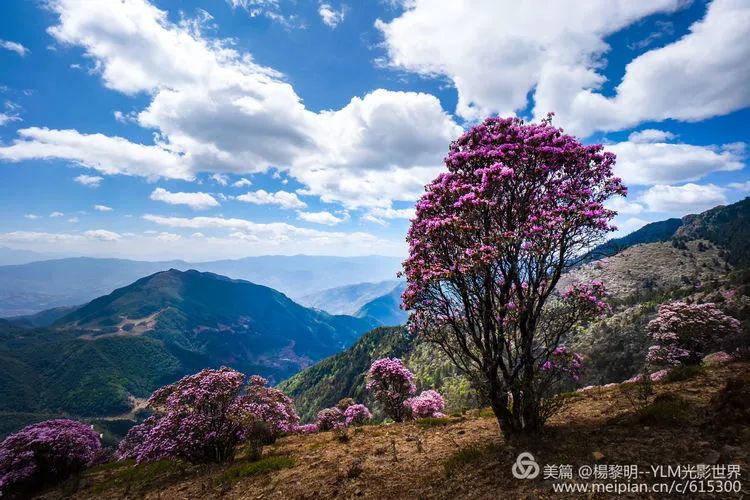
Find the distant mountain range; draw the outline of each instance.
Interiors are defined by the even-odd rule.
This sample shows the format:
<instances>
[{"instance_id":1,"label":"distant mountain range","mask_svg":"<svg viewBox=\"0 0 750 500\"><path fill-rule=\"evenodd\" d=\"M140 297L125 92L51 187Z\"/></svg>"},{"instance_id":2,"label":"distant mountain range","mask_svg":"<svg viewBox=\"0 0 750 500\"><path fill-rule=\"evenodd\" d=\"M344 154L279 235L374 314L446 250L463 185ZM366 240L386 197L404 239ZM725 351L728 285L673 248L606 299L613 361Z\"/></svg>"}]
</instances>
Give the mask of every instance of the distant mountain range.
<instances>
[{"instance_id":1,"label":"distant mountain range","mask_svg":"<svg viewBox=\"0 0 750 500\"><path fill-rule=\"evenodd\" d=\"M231 366L249 374L259 374L277 382L327 356L341 351L378 324L374 319L330 314L301 306L276 290L241 280L235 280L214 274L171 269L148 276L62 315L49 328L29 327L34 321L0 322L0 420L11 414L70 414L86 416L109 415L130 411L133 397L146 397L158 386L206 367Z\"/></svg>"},{"instance_id":2,"label":"distant mountain range","mask_svg":"<svg viewBox=\"0 0 750 500\"><path fill-rule=\"evenodd\" d=\"M343 314L356 315L360 308L368 302L391 292L401 281L393 279L372 283L367 282L330 288L300 297L298 302L305 306L323 310L332 314Z\"/></svg>"},{"instance_id":3,"label":"distant mountain range","mask_svg":"<svg viewBox=\"0 0 750 500\"><path fill-rule=\"evenodd\" d=\"M279 290L293 298L297 298L328 288L364 282L375 282L393 278L400 267L401 259L381 256L347 257L312 256L299 255L295 256L266 256L198 263L189 263L182 261L149 262L118 259L90 258L86 257L58 259L7 266L0 266L0 317L27 315L55 307L80 305L152 273L172 269L186 270L191 269L219 274L238 279L243 279Z\"/></svg>"}]
</instances>

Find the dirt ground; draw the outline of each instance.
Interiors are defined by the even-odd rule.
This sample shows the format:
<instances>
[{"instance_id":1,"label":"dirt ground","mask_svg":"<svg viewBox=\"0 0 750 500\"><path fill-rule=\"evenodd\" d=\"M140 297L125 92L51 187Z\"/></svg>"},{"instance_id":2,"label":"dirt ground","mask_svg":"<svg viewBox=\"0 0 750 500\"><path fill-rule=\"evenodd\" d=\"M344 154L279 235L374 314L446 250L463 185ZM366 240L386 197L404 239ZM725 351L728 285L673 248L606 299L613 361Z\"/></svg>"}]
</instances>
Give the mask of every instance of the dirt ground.
<instances>
[{"instance_id":1,"label":"dirt ground","mask_svg":"<svg viewBox=\"0 0 750 500\"><path fill-rule=\"evenodd\" d=\"M79 480L47 493L43 497L183 499L209 498L248 499L273 499L362 498L367 499L614 498L615 494L554 493L553 486L566 481L544 478L543 471L534 479L517 479L510 473L518 455L524 451L532 453L540 466L570 464L576 472L581 465L637 465L640 470L650 470L650 465L739 464L743 494L703 494L704 498L738 498L749 495L748 460L750 453L750 424L745 396L750 385L750 363L742 362L711 368L686 380L653 386L668 408L655 417L637 412L618 387L598 388L567 398L563 410L550 421L544 434L534 439L503 440L494 417L487 410L433 422L429 425L414 423L367 426L349 431L349 441L340 443L330 432L284 437L265 450L263 458L290 457L291 466L226 480L228 470L244 465L241 457L233 464L217 466L159 466L107 465L85 473ZM718 396L731 376L743 379L745 392L727 403ZM665 498L665 494L623 493L618 498ZM638 481L653 483L647 476ZM693 498L701 495L693 494L682 498Z\"/></svg>"}]
</instances>

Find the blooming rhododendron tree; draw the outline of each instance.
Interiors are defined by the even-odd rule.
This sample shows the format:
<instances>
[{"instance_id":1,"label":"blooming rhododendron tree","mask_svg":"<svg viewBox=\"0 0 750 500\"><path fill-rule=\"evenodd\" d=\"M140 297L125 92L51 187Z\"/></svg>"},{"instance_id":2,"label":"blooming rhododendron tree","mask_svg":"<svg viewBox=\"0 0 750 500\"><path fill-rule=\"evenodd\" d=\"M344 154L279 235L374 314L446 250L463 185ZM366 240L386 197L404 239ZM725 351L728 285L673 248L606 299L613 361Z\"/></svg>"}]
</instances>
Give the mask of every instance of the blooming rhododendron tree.
<instances>
[{"instance_id":1,"label":"blooming rhododendron tree","mask_svg":"<svg viewBox=\"0 0 750 500\"><path fill-rule=\"evenodd\" d=\"M80 471L92 463L101 449L100 436L91 426L72 420L58 419L32 424L9 436L0 445L0 494L3 498L15 495L25 496L42 487L52 485Z\"/></svg>"},{"instance_id":2,"label":"blooming rhododendron tree","mask_svg":"<svg viewBox=\"0 0 750 500\"><path fill-rule=\"evenodd\" d=\"M263 445L272 442L280 432L290 431L297 426L299 419L294 411L291 400L280 391L266 386L267 380L253 375L243 393L244 374L228 368L222 368L217 370L207 369L157 390L148 401L148 406L156 413L141 424L133 427L120 444L117 455L120 459L133 458L140 462L145 462L168 458L178 458L193 462L220 462L232 458L238 444L245 442L249 444L251 456L259 457Z\"/></svg>"},{"instance_id":3,"label":"blooming rhododendron tree","mask_svg":"<svg viewBox=\"0 0 750 500\"><path fill-rule=\"evenodd\" d=\"M403 421L408 415L408 408L403 403L416 392L413 374L402 363L398 358L382 358L373 362L367 374L367 390L373 394L374 399L380 403L387 415L397 422Z\"/></svg>"},{"instance_id":4,"label":"blooming rhododendron tree","mask_svg":"<svg viewBox=\"0 0 750 500\"><path fill-rule=\"evenodd\" d=\"M438 418L444 416L443 412L445 407L445 403L443 397L437 391L431 390L426 390L419 395L406 401L406 405L411 409L411 416L414 418Z\"/></svg>"},{"instance_id":5,"label":"blooming rhododendron tree","mask_svg":"<svg viewBox=\"0 0 750 500\"><path fill-rule=\"evenodd\" d=\"M339 408L333 407L331 408L326 408L319 411L317 415L316 422L318 430L323 431L328 431L333 429L338 424L344 422L344 413Z\"/></svg>"},{"instance_id":6,"label":"blooming rhododendron tree","mask_svg":"<svg viewBox=\"0 0 750 500\"><path fill-rule=\"evenodd\" d=\"M491 118L474 127L452 143L445 161L447 170L430 183L416 206L416 215L408 232L409 256L403 265L408 287L403 295L404 308L411 311L410 330L439 345L459 369L468 374L485 393L504 432L533 431L544 425L544 396L550 392L539 372L577 323L604 311L602 283L577 285L553 301L549 300L564 270L577 262L588 249L615 228L609 224L615 213L603 206L610 197L627 193L619 178L613 176L614 155L604 151L601 145L585 145L551 125L550 118L539 124L526 124L518 118Z\"/></svg>"},{"instance_id":7,"label":"blooming rhododendron tree","mask_svg":"<svg viewBox=\"0 0 750 500\"><path fill-rule=\"evenodd\" d=\"M699 364L705 354L718 347L723 338L740 332L740 322L722 312L714 303L692 304L679 301L661 305L655 319L648 324L649 333L655 344L650 347L647 356L647 362L657 366L674 366L682 364Z\"/></svg>"},{"instance_id":8,"label":"blooming rhododendron tree","mask_svg":"<svg viewBox=\"0 0 750 500\"><path fill-rule=\"evenodd\" d=\"M363 424L372 418L372 415L369 409L363 404L353 404L348 406L344 412L345 424L348 426L354 425L355 426Z\"/></svg>"}]
</instances>

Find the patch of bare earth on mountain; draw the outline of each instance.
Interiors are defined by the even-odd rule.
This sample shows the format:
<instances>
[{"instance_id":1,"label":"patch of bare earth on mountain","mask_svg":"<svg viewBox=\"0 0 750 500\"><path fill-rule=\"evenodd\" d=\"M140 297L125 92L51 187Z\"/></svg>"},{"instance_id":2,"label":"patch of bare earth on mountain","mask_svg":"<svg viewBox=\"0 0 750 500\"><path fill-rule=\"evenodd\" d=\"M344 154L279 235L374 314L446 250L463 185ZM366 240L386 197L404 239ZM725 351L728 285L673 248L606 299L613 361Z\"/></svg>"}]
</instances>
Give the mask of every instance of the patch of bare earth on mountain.
<instances>
[{"instance_id":1,"label":"patch of bare earth on mountain","mask_svg":"<svg viewBox=\"0 0 750 500\"><path fill-rule=\"evenodd\" d=\"M205 466L178 465L173 462L142 466L108 464L85 474L69 492L80 498L238 498L365 498L369 499L540 498L580 498L580 494L553 493L553 482L540 476L532 480L515 480L510 471L519 453L531 451L540 465L571 464L576 471L583 464L637 465L641 471L657 465L732 463L740 465L746 496L750 435L747 394L750 385L750 362L737 362L702 371L687 380L654 385L657 401L678 402L679 414L666 413L656 418L636 411L617 387L594 389L568 397L562 411L550 421L544 435L534 438L502 439L495 419L488 410L427 422L369 426L350 430L348 442L340 442L330 433L287 436L265 450L262 464L254 466L239 456L233 464ZM47 498L60 498L62 489L47 494ZM644 498L640 494L624 495L619 498Z\"/></svg>"},{"instance_id":2,"label":"patch of bare earth on mountain","mask_svg":"<svg viewBox=\"0 0 750 500\"><path fill-rule=\"evenodd\" d=\"M115 336L139 336L154 329L158 316L163 311L158 311L150 315L142 318L133 319L129 318L121 318L120 322L107 328L106 333L89 333L79 336L80 339L87 340L91 340Z\"/></svg>"}]
</instances>

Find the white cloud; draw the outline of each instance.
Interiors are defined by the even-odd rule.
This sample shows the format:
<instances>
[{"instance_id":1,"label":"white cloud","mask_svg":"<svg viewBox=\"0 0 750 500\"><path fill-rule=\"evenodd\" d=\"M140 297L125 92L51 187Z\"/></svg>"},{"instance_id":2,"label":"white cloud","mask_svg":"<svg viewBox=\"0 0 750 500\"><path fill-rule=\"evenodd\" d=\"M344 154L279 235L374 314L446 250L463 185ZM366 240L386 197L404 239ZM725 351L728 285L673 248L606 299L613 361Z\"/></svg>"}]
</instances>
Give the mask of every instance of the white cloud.
<instances>
[{"instance_id":1,"label":"white cloud","mask_svg":"<svg viewBox=\"0 0 750 500\"><path fill-rule=\"evenodd\" d=\"M121 137L109 137L102 134L82 134L75 130L57 130L35 127L18 130L19 139L9 146L0 147L0 159L8 161L20 161L34 159L45 159L60 158L109 174L139 175L151 178L165 177L189 180L194 177L189 171L187 163L181 155L169 151L159 146L151 146L133 143Z\"/></svg>"},{"instance_id":2,"label":"white cloud","mask_svg":"<svg viewBox=\"0 0 750 500\"><path fill-rule=\"evenodd\" d=\"M637 214L642 212L644 208L641 204L627 201L625 198L619 196L612 198L606 203L606 207L611 210L614 210L618 212L618 214Z\"/></svg>"},{"instance_id":3,"label":"white cloud","mask_svg":"<svg viewBox=\"0 0 750 500\"><path fill-rule=\"evenodd\" d=\"M107 241L116 241L122 238L118 233L101 229L96 230L88 230L83 233L86 238L94 240Z\"/></svg>"},{"instance_id":4,"label":"white cloud","mask_svg":"<svg viewBox=\"0 0 750 500\"><path fill-rule=\"evenodd\" d=\"M252 185L252 182L248 179L243 177L232 184L233 187L237 188L246 187Z\"/></svg>"},{"instance_id":5,"label":"white cloud","mask_svg":"<svg viewBox=\"0 0 750 500\"><path fill-rule=\"evenodd\" d=\"M104 212L108 212L113 211L113 208L110 207L105 205L98 204L93 207L96 211Z\"/></svg>"},{"instance_id":6,"label":"white cloud","mask_svg":"<svg viewBox=\"0 0 750 500\"><path fill-rule=\"evenodd\" d=\"M256 191L237 196L237 200L259 205L277 205L285 209L304 208L308 205L300 200L296 194L284 191L279 191L271 193L261 189Z\"/></svg>"},{"instance_id":7,"label":"white cloud","mask_svg":"<svg viewBox=\"0 0 750 500\"><path fill-rule=\"evenodd\" d=\"M725 189L712 184L701 185L689 183L681 186L657 185L650 188L642 195L641 199L648 207L650 211L659 212L673 212L681 215L700 212L718 205L726 204Z\"/></svg>"},{"instance_id":8,"label":"white cloud","mask_svg":"<svg viewBox=\"0 0 750 500\"><path fill-rule=\"evenodd\" d=\"M331 213L326 211L320 211L318 212L298 212L297 217L301 220L317 224L333 226L339 224L349 219L348 215L342 217L338 217Z\"/></svg>"},{"instance_id":9,"label":"white cloud","mask_svg":"<svg viewBox=\"0 0 750 500\"><path fill-rule=\"evenodd\" d=\"M622 237L639 229L649 223L650 221L645 220L637 217L629 217L626 219L615 218L614 223L617 228L617 231L611 234L612 238Z\"/></svg>"},{"instance_id":10,"label":"white cloud","mask_svg":"<svg viewBox=\"0 0 750 500\"><path fill-rule=\"evenodd\" d=\"M608 36L652 14L674 12L689 3L678 0L643 2L620 1L550 2L541 7L538 3L491 0L476 1L471 4L433 0L403 1L404 13L387 23L379 21L375 24L383 33L388 54L387 63L398 68L429 76L444 76L451 80L459 94L456 112L467 119L477 119L493 113L508 114L526 109L532 95L537 119L554 110L558 122L572 132L585 136L596 130L620 130L648 121L672 119L695 121L740 109L750 104L750 64L747 41L750 36L750 4L743 0L716 0L709 5L706 17L692 26L689 33L678 41L642 54L629 63L612 98L598 92L605 80L603 73Z\"/></svg>"},{"instance_id":11,"label":"white cloud","mask_svg":"<svg viewBox=\"0 0 750 500\"><path fill-rule=\"evenodd\" d=\"M79 218L77 217L72 217L67 219L67 222L72 223L77 223L79 222Z\"/></svg>"},{"instance_id":12,"label":"white cloud","mask_svg":"<svg viewBox=\"0 0 750 500\"><path fill-rule=\"evenodd\" d=\"M329 3L325 3L320 4L318 12L324 24L333 29L344 20L346 12L345 6L342 6L339 10L335 10Z\"/></svg>"},{"instance_id":13,"label":"white cloud","mask_svg":"<svg viewBox=\"0 0 750 500\"><path fill-rule=\"evenodd\" d=\"M159 201L174 205L186 205L195 210L202 210L219 206L219 202L214 197L207 193L199 192L171 192L161 188L156 188L150 195L151 200Z\"/></svg>"},{"instance_id":14,"label":"white cloud","mask_svg":"<svg viewBox=\"0 0 750 500\"><path fill-rule=\"evenodd\" d=\"M52 218L57 218L65 216L64 215L64 213L58 211L54 211L48 215Z\"/></svg>"},{"instance_id":15,"label":"white cloud","mask_svg":"<svg viewBox=\"0 0 750 500\"><path fill-rule=\"evenodd\" d=\"M62 158L111 174L138 175L153 179L160 177L191 180L200 172L251 174L277 167L306 186L304 191L350 207L374 206L388 207L393 200L413 201L438 171L448 145L462 130L444 110L435 96L419 93L376 90L362 97L356 97L342 109L317 113L307 110L294 90L276 70L255 64L250 54L238 52L229 41L207 38L195 24L169 22L166 13L141 0L84 2L57 0L50 5L59 16L59 22L48 31L61 44L81 46L108 88L130 95L145 92L150 100L146 108L132 115L140 126L157 131L155 145L132 143L122 138L80 133L74 130L22 129L16 143L0 148L0 160L17 161L29 159Z\"/></svg>"},{"instance_id":16,"label":"white cloud","mask_svg":"<svg viewBox=\"0 0 750 500\"><path fill-rule=\"evenodd\" d=\"M674 134L670 132L656 129L644 129L644 130L633 132L629 135L628 140L634 143L656 143L665 142L675 138Z\"/></svg>"},{"instance_id":17,"label":"white cloud","mask_svg":"<svg viewBox=\"0 0 750 500\"><path fill-rule=\"evenodd\" d=\"M627 141L606 146L607 150L614 152L618 156L614 172L623 179L626 185L667 184L697 180L713 172L741 170L744 166L745 145L741 143L727 144L720 146L704 146L676 143L654 142L631 142Z\"/></svg>"},{"instance_id":18,"label":"white cloud","mask_svg":"<svg viewBox=\"0 0 750 500\"><path fill-rule=\"evenodd\" d=\"M9 41L0 39L0 48L11 51L15 52L22 57L26 56L30 52L28 48L17 42Z\"/></svg>"},{"instance_id":19,"label":"white cloud","mask_svg":"<svg viewBox=\"0 0 750 500\"><path fill-rule=\"evenodd\" d=\"M85 186L90 187L99 187L103 178L100 176L92 176L83 174L74 178L73 180L78 183Z\"/></svg>"},{"instance_id":20,"label":"white cloud","mask_svg":"<svg viewBox=\"0 0 750 500\"><path fill-rule=\"evenodd\" d=\"M25 218L33 220L41 218L38 215L29 213L24 215Z\"/></svg>"},{"instance_id":21,"label":"white cloud","mask_svg":"<svg viewBox=\"0 0 750 500\"><path fill-rule=\"evenodd\" d=\"M19 116L14 114L0 112L0 126L3 126L10 122L15 121L19 121L21 120Z\"/></svg>"},{"instance_id":22,"label":"white cloud","mask_svg":"<svg viewBox=\"0 0 750 500\"><path fill-rule=\"evenodd\" d=\"M213 174L211 177L216 183L222 186L227 186L229 181L228 175L216 173L218 174Z\"/></svg>"},{"instance_id":23,"label":"white cloud","mask_svg":"<svg viewBox=\"0 0 750 500\"><path fill-rule=\"evenodd\" d=\"M746 191L750 192L750 181L746 181L744 182L733 182L728 184L728 187L735 190L742 191Z\"/></svg>"}]
</instances>

